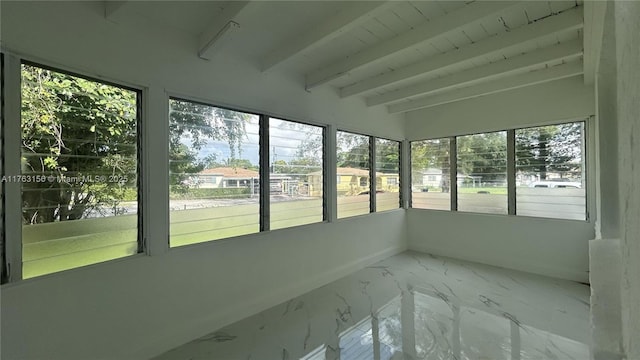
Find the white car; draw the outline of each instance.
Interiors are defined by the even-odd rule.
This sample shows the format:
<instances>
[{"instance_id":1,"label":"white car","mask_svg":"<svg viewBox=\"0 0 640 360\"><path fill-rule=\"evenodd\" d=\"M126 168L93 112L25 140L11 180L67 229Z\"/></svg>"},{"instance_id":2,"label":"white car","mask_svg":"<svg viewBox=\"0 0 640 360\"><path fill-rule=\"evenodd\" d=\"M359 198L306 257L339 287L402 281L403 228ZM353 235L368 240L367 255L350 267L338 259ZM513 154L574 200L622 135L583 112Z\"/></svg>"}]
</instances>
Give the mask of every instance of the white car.
<instances>
[{"instance_id":1,"label":"white car","mask_svg":"<svg viewBox=\"0 0 640 360\"><path fill-rule=\"evenodd\" d=\"M529 187L534 188L581 188L582 186L583 185L579 182L559 181L537 181L530 184L529 183Z\"/></svg>"}]
</instances>

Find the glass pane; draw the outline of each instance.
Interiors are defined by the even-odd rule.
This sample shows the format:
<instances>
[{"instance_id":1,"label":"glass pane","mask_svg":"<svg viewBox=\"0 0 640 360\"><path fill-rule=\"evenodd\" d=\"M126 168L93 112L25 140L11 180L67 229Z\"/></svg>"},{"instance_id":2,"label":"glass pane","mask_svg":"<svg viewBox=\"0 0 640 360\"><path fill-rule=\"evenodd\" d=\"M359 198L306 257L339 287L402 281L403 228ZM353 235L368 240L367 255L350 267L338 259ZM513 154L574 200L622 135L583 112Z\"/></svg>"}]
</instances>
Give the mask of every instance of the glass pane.
<instances>
[{"instance_id":1,"label":"glass pane","mask_svg":"<svg viewBox=\"0 0 640 360\"><path fill-rule=\"evenodd\" d=\"M400 208L400 142L382 139L376 139L376 211L382 211Z\"/></svg>"},{"instance_id":2,"label":"glass pane","mask_svg":"<svg viewBox=\"0 0 640 360\"><path fill-rule=\"evenodd\" d=\"M271 118L269 122L270 152L270 205L271 229L283 228L323 221L323 128L309 125Z\"/></svg>"},{"instance_id":3,"label":"glass pane","mask_svg":"<svg viewBox=\"0 0 640 360\"><path fill-rule=\"evenodd\" d=\"M370 213L370 207L369 194L370 188L369 183L369 137L345 132L337 131L337 191L338 197L337 202L338 218L342 218L359 215Z\"/></svg>"},{"instance_id":4,"label":"glass pane","mask_svg":"<svg viewBox=\"0 0 640 360\"><path fill-rule=\"evenodd\" d=\"M23 279L131 255L138 252L138 218L137 139L138 133L137 92L29 65L23 64L21 69L22 81L21 95L22 99L21 125L22 133L22 175L11 180L22 184L23 217L22 241Z\"/></svg>"},{"instance_id":5,"label":"glass pane","mask_svg":"<svg viewBox=\"0 0 640 360\"><path fill-rule=\"evenodd\" d=\"M412 208L447 210L451 210L450 193L450 141L448 138L431 140L417 141L411 143L412 198Z\"/></svg>"},{"instance_id":6,"label":"glass pane","mask_svg":"<svg viewBox=\"0 0 640 360\"><path fill-rule=\"evenodd\" d=\"M458 210L461 211L502 214L508 214L507 184L506 175L507 170L506 141L506 131L496 132L457 137L457 162Z\"/></svg>"},{"instance_id":7,"label":"glass pane","mask_svg":"<svg viewBox=\"0 0 640 360\"><path fill-rule=\"evenodd\" d=\"M170 246L172 247L259 232L259 116L177 99L170 99L170 108Z\"/></svg>"},{"instance_id":8,"label":"glass pane","mask_svg":"<svg viewBox=\"0 0 640 360\"><path fill-rule=\"evenodd\" d=\"M516 130L516 213L520 215L567 219L586 220L586 204L583 148L584 130L584 122L540 127Z\"/></svg>"}]
</instances>

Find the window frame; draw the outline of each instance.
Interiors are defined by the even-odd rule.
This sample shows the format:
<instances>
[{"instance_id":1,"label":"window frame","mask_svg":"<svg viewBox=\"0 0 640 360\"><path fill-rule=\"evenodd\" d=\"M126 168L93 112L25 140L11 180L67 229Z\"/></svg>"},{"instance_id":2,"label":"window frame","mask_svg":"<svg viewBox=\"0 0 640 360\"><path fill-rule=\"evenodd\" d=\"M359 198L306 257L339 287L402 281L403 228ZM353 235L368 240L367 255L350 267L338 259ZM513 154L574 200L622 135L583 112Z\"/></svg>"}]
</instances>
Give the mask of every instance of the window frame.
<instances>
[{"instance_id":1,"label":"window frame","mask_svg":"<svg viewBox=\"0 0 640 360\"><path fill-rule=\"evenodd\" d=\"M573 221L593 223L591 216L592 212L592 203L595 203L595 187L590 184L594 182L591 169L595 167L591 162L590 149L595 148L595 136L590 129L594 116L589 117L578 120L548 123L539 125L526 126L510 129L512 139L508 139L508 143L512 148L507 150L509 155L513 158L512 167L512 175L507 179L511 181L509 191L510 203L509 214L520 217L527 218ZM516 186L517 166L516 143L517 131L520 130L551 126L558 126L568 124L579 124L582 123L581 140L581 155L582 159L581 163L583 171L583 179L585 195L584 219L575 219L557 218L541 216L521 215L517 213L517 191ZM512 187L514 191L510 191Z\"/></svg>"},{"instance_id":2,"label":"window frame","mask_svg":"<svg viewBox=\"0 0 640 360\"><path fill-rule=\"evenodd\" d=\"M170 230L168 234L166 244L169 251L174 251L185 248L246 237L262 233L302 227L331 222L329 208L328 171L329 160L327 156L329 125L303 120L292 120L288 117L276 115L269 112L252 110L237 106L233 106L176 92L167 92L167 128L170 123L168 115L170 110L169 103L170 99L189 102L205 106L218 108L236 112L241 112L259 117L259 165L260 181L259 179L260 197L259 205L260 211L260 228L258 232L210 240L179 246L170 246ZM294 123L322 128L323 156L322 164L323 178L323 193L322 197L323 209L323 220L318 222L271 230L270 217L270 172L269 161L271 153L271 148L269 142L269 123L270 118ZM169 131L167 131L167 152L169 147ZM165 176L169 179L168 162L167 163L167 172Z\"/></svg>"},{"instance_id":3,"label":"window frame","mask_svg":"<svg viewBox=\"0 0 640 360\"><path fill-rule=\"evenodd\" d=\"M2 182L3 197L2 210L2 239L17 239L10 241L3 241L4 256L2 260L2 271L1 282L3 286L26 281L32 281L74 271L84 268L148 255L148 248L145 236L145 225L149 223L147 220L146 203L149 199L145 194L145 185L147 181L146 166L147 150L145 146L147 139L146 131L145 88L128 82L115 80L70 67L0 49L3 61L2 76L2 93L3 91L1 150L2 175L21 175L21 127L22 111L21 107L22 89L22 78L21 74L22 64L115 87L134 92L136 96L136 139L137 235L136 239L137 245L136 253L121 257L39 275L25 279L23 275L22 200L22 187L20 182ZM17 119L17 121L5 121L5 119Z\"/></svg>"},{"instance_id":4,"label":"window frame","mask_svg":"<svg viewBox=\"0 0 640 360\"><path fill-rule=\"evenodd\" d=\"M291 120L285 117L274 116L264 113L267 119L265 127L268 129L270 128L270 119L285 121L302 125L317 127L321 129L322 145L322 160L321 165L323 177L322 184L322 221L289 227L276 229L274 230L280 230L329 222L328 201L329 193L327 190L328 178L328 163L327 152L328 142L327 140L328 126L310 123L305 121ZM260 158L266 158L267 172L270 176L269 163L272 148L268 142L265 146L266 148L266 152L263 157L262 148L261 148ZM270 203L268 209L269 219L268 223L269 231L271 231L270 226ZM267 132L267 136L270 136L270 132ZM261 183L261 188L263 187Z\"/></svg>"},{"instance_id":5,"label":"window frame","mask_svg":"<svg viewBox=\"0 0 640 360\"><path fill-rule=\"evenodd\" d=\"M407 198L405 186L406 182L404 179L406 178L404 163L405 155L409 150L407 141L373 135L369 135L358 131L349 129L342 127L338 127L335 132L334 137L334 164L333 168L337 170L337 154L338 150L337 143L337 133L341 132L367 137L369 142L368 150L369 159L368 163L369 169L369 213L339 218L337 218L337 206L335 212L336 220L340 221L346 219L368 215L374 213L379 213L406 209L404 203ZM398 143L399 168L398 175L399 199L399 207L394 209L377 211L376 196L377 187L376 166L376 139L384 140ZM333 187L334 199L337 205L337 184L340 183L339 177L336 173L336 182Z\"/></svg>"},{"instance_id":6,"label":"window frame","mask_svg":"<svg viewBox=\"0 0 640 360\"><path fill-rule=\"evenodd\" d=\"M404 195L404 169L403 164L405 156L404 155L404 141L391 139L389 138L375 136L371 136L370 142L373 142L374 146L370 155L371 161L371 166L373 171L369 178L375 179L374 183L370 185L373 195L374 200L376 200L377 182L377 160L376 162L377 153L376 140L380 140L394 142L398 144L398 175L397 182L399 197L398 208L391 209L387 210L377 211L377 203L374 202L371 212L383 212L394 211L399 209L403 209Z\"/></svg>"},{"instance_id":7,"label":"window frame","mask_svg":"<svg viewBox=\"0 0 640 360\"><path fill-rule=\"evenodd\" d=\"M337 138L339 132L348 133L348 134L366 137L368 141L368 153L369 161L367 162L369 167L369 184L368 188L369 194L369 209L368 213L344 217L338 217L338 209L337 204L338 200L337 189L337 185L340 181L336 181L333 191L335 195L336 209L335 215L337 220L347 219L361 216L365 216L375 212L375 191L371 191L375 188L375 169L371 169L375 165L371 155L375 155L375 143L373 142L374 136L365 134L357 131L347 130L340 128L336 128L334 143L335 146L333 150L335 162L333 165L334 170L336 173L336 180L339 176L337 173L338 164L337 163L338 143ZM361 179L358 175L356 178L359 184Z\"/></svg>"},{"instance_id":8,"label":"window frame","mask_svg":"<svg viewBox=\"0 0 640 360\"><path fill-rule=\"evenodd\" d=\"M412 209L449 212L457 211L457 140L457 136L450 136L448 137L439 137L408 141L407 147L408 157L408 176L409 176L407 193L408 201L407 208ZM415 142L438 140L442 140L445 139L449 141L449 173L450 177L449 192L449 200L450 204L448 210L417 208L413 207L413 192L412 188L413 184L413 161L412 144ZM451 179L456 179L452 181Z\"/></svg>"},{"instance_id":9,"label":"window frame","mask_svg":"<svg viewBox=\"0 0 640 360\"><path fill-rule=\"evenodd\" d=\"M452 179L457 177L457 137L498 132L506 132L507 142L507 214L498 214L463 211L469 214L479 214L491 216L516 216L521 218L542 219L553 221L562 221L594 223L593 215L596 194L594 174L594 155L596 140L594 132L592 131L594 116L544 122L539 124L518 126L500 130L493 129L481 132L461 133L449 136L430 137L411 140L408 141L409 154L408 165L410 169L409 174L409 183L413 185L412 143L431 140L449 139L451 148L449 153ZM517 214L515 182L516 178L515 134L517 130L548 126L561 125L575 123L583 123L583 129L581 146L582 156L582 165L584 169L585 197L585 218L580 220L572 219L544 217ZM457 209L458 192L457 187L457 181L451 181L451 205L449 210L427 209L413 207L412 188L408 189L409 204L408 208L417 210L461 212Z\"/></svg>"}]
</instances>

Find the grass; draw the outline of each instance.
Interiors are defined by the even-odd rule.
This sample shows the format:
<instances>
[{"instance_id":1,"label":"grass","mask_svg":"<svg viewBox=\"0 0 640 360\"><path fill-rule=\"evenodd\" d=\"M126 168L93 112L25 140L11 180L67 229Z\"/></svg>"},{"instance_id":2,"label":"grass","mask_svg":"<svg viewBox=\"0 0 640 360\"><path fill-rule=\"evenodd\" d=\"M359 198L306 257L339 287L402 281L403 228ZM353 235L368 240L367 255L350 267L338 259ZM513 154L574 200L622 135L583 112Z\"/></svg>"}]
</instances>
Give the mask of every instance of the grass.
<instances>
[{"instance_id":1,"label":"grass","mask_svg":"<svg viewBox=\"0 0 640 360\"><path fill-rule=\"evenodd\" d=\"M484 194L505 195L507 194L507 188L505 187L475 187L477 188L469 187L458 187L458 193L463 194L469 194L476 193L474 194L480 193Z\"/></svg>"},{"instance_id":2,"label":"grass","mask_svg":"<svg viewBox=\"0 0 640 360\"><path fill-rule=\"evenodd\" d=\"M28 278L133 255L137 252L137 215L123 215L115 217L97 218L23 226L23 277ZM170 212L170 245L174 247L249 234L259 232L259 203L174 211ZM271 230L323 222L322 199L306 199L302 200L272 202L271 207ZM341 218L369 213L368 195L338 197L338 207ZM398 193L377 194L378 212L398 207Z\"/></svg>"}]
</instances>

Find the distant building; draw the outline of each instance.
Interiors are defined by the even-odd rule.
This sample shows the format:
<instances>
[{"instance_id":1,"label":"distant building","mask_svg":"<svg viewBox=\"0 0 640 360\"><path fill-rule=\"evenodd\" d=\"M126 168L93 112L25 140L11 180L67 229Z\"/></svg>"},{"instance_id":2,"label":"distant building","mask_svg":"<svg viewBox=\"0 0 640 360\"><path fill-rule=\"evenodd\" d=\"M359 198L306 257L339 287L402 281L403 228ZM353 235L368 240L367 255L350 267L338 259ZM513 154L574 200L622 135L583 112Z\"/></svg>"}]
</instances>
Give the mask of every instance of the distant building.
<instances>
[{"instance_id":1,"label":"distant building","mask_svg":"<svg viewBox=\"0 0 640 360\"><path fill-rule=\"evenodd\" d=\"M337 176L337 191L339 195L357 195L369 191L370 176L369 170L347 167L339 167L336 172ZM376 172L376 187L377 191L394 192L399 192L399 174ZM314 172L309 174L309 183L312 197L321 195L322 176L322 172Z\"/></svg>"},{"instance_id":2,"label":"distant building","mask_svg":"<svg viewBox=\"0 0 640 360\"><path fill-rule=\"evenodd\" d=\"M240 168L226 167L219 167L204 170L198 174L194 185L200 188L234 188L251 187L258 188L259 184L259 171Z\"/></svg>"}]
</instances>

